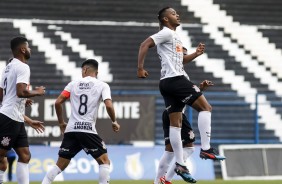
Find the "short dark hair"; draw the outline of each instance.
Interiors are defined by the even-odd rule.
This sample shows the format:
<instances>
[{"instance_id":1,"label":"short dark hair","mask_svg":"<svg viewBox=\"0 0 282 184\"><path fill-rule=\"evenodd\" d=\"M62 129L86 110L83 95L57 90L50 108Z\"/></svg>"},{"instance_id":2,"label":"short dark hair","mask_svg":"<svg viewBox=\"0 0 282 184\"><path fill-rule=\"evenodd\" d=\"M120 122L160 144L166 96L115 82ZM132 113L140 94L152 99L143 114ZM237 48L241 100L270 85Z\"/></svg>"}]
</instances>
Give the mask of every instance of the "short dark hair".
<instances>
[{"instance_id":1,"label":"short dark hair","mask_svg":"<svg viewBox=\"0 0 282 184\"><path fill-rule=\"evenodd\" d=\"M162 8L158 13L158 19L161 24L163 21L164 15L166 10L171 8L172 7L167 7L169 6Z\"/></svg>"},{"instance_id":2,"label":"short dark hair","mask_svg":"<svg viewBox=\"0 0 282 184\"><path fill-rule=\"evenodd\" d=\"M11 50L13 51L20 45L28 41L25 37L24 37L18 36L20 37L16 37L11 40L10 43Z\"/></svg>"},{"instance_id":3,"label":"short dark hair","mask_svg":"<svg viewBox=\"0 0 282 184\"><path fill-rule=\"evenodd\" d=\"M94 59L88 59L86 60L82 63L81 68L87 65L88 66L92 67L97 70L98 70L98 62Z\"/></svg>"}]
</instances>

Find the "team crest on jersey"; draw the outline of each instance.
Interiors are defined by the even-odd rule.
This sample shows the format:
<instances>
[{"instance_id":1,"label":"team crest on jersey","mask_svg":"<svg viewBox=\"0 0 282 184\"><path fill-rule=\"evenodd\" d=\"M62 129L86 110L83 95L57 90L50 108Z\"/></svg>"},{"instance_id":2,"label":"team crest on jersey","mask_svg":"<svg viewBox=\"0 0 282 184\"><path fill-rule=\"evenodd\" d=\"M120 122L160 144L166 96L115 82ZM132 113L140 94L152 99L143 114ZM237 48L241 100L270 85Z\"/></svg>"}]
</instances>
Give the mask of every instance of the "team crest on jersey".
<instances>
[{"instance_id":1,"label":"team crest on jersey","mask_svg":"<svg viewBox=\"0 0 282 184\"><path fill-rule=\"evenodd\" d=\"M195 85L193 85L193 89L194 88L196 92L200 92L200 89Z\"/></svg>"},{"instance_id":2,"label":"team crest on jersey","mask_svg":"<svg viewBox=\"0 0 282 184\"><path fill-rule=\"evenodd\" d=\"M8 146L10 144L10 140L12 140L8 137L3 137L2 142L1 140L1 145L6 146Z\"/></svg>"}]
</instances>

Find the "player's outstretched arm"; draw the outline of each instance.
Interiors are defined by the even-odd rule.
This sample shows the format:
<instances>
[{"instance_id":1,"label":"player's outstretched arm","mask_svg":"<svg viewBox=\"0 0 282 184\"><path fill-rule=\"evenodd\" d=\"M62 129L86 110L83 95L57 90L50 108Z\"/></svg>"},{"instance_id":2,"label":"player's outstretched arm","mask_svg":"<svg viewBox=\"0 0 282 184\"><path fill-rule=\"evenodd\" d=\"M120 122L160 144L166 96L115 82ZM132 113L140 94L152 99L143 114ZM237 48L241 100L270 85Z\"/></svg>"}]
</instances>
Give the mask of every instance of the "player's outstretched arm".
<instances>
[{"instance_id":1,"label":"player's outstretched arm","mask_svg":"<svg viewBox=\"0 0 282 184\"><path fill-rule=\"evenodd\" d=\"M185 55L183 57L183 64L186 64L192 61L197 57L203 54L205 49L205 44L201 43L200 42L195 52L191 54Z\"/></svg>"},{"instance_id":2,"label":"player's outstretched arm","mask_svg":"<svg viewBox=\"0 0 282 184\"><path fill-rule=\"evenodd\" d=\"M155 46L155 44L152 38L150 37L148 37L145 41L141 43L139 50L138 57L138 67L137 76L140 78L145 78L149 75L147 71L144 68L144 61L146 56L149 49L150 48Z\"/></svg>"},{"instance_id":3,"label":"player's outstretched arm","mask_svg":"<svg viewBox=\"0 0 282 184\"><path fill-rule=\"evenodd\" d=\"M43 122L36 120L34 120L25 115L24 116L23 114L24 118L25 123L26 123L34 129L35 129L37 133L43 133L45 129L44 124L43 126Z\"/></svg>"},{"instance_id":4,"label":"player's outstretched arm","mask_svg":"<svg viewBox=\"0 0 282 184\"><path fill-rule=\"evenodd\" d=\"M64 122L63 115L63 109L62 105L68 98L62 94L60 94L56 100L55 104L55 108L57 117L59 124L61 132L61 134L63 134L65 130L67 124Z\"/></svg>"},{"instance_id":5,"label":"player's outstretched arm","mask_svg":"<svg viewBox=\"0 0 282 184\"><path fill-rule=\"evenodd\" d=\"M23 83L18 83L16 86L17 96L20 98L28 98L37 96L41 96L45 94L45 87L41 86L40 87L36 87L35 90L31 90L31 91L27 89L27 84Z\"/></svg>"}]
</instances>

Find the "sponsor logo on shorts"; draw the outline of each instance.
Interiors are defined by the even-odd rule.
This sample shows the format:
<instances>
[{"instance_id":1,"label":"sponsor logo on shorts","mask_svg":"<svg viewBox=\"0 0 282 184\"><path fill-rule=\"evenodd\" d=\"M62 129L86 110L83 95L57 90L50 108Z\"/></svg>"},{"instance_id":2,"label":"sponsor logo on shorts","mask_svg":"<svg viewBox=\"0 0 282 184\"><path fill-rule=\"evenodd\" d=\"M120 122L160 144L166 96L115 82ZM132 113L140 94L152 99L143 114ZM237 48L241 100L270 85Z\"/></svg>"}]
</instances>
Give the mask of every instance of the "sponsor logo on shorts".
<instances>
[{"instance_id":1,"label":"sponsor logo on shorts","mask_svg":"<svg viewBox=\"0 0 282 184\"><path fill-rule=\"evenodd\" d=\"M92 149L84 148L84 150L86 153L90 152L94 152L98 151L98 148L94 149Z\"/></svg>"},{"instance_id":2,"label":"sponsor logo on shorts","mask_svg":"<svg viewBox=\"0 0 282 184\"><path fill-rule=\"evenodd\" d=\"M4 146L8 146L10 144L10 140L12 140L8 137L3 137L2 141L1 142L2 145Z\"/></svg>"},{"instance_id":3,"label":"sponsor logo on shorts","mask_svg":"<svg viewBox=\"0 0 282 184\"><path fill-rule=\"evenodd\" d=\"M190 99L192 96L192 94L190 94L190 95L182 100L183 103L187 103Z\"/></svg>"},{"instance_id":4,"label":"sponsor logo on shorts","mask_svg":"<svg viewBox=\"0 0 282 184\"><path fill-rule=\"evenodd\" d=\"M171 107L171 105L167 107L166 108L167 112Z\"/></svg>"},{"instance_id":5,"label":"sponsor logo on shorts","mask_svg":"<svg viewBox=\"0 0 282 184\"><path fill-rule=\"evenodd\" d=\"M60 148L60 151L63 152L69 152L69 149L64 148Z\"/></svg>"}]
</instances>

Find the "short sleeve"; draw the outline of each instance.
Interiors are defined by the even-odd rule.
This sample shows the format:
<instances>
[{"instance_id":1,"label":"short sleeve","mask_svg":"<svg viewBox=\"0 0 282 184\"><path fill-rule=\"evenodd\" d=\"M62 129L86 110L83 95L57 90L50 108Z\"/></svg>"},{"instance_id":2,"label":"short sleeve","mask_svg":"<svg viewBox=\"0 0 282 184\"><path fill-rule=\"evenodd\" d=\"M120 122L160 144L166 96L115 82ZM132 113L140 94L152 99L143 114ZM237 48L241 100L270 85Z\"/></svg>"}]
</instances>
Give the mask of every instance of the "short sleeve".
<instances>
[{"instance_id":1,"label":"short sleeve","mask_svg":"<svg viewBox=\"0 0 282 184\"><path fill-rule=\"evenodd\" d=\"M102 90L102 97L103 101L107 99L111 99L111 93L109 85L106 83L105 82Z\"/></svg>"},{"instance_id":2,"label":"short sleeve","mask_svg":"<svg viewBox=\"0 0 282 184\"><path fill-rule=\"evenodd\" d=\"M172 35L171 30L167 29L163 28L165 29L163 29L157 33L151 36L151 37L153 40L155 44L156 45L170 41L172 39Z\"/></svg>"},{"instance_id":3,"label":"short sleeve","mask_svg":"<svg viewBox=\"0 0 282 184\"><path fill-rule=\"evenodd\" d=\"M24 65L20 65L17 69L16 72L17 76L16 83L19 84L17 83L22 83L29 84L30 82L30 69L28 65L26 64L22 64Z\"/></svg>"},{"instance_id":4,"label":"short sleeve","mask_svg":"<svg viewBox=\"0 0 282 184\"><path fill-rule=\"evenodd\" d=\"M71 92L71 90L73 86L73 82L74 84L73 80L71 83L70 81L64 89L64 91Z\"/></svg>"}]
</instances>

